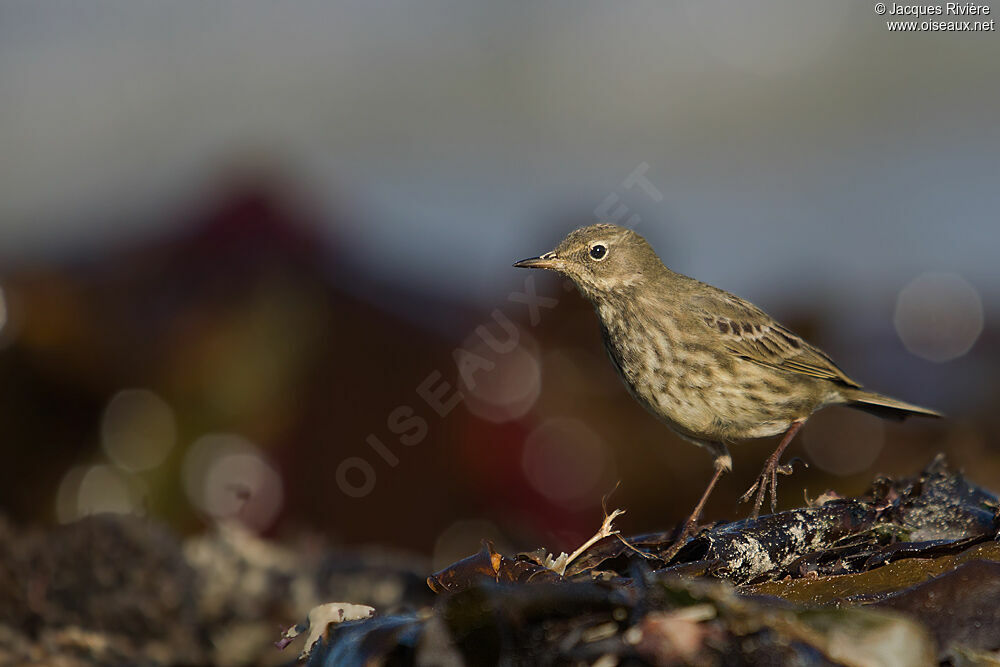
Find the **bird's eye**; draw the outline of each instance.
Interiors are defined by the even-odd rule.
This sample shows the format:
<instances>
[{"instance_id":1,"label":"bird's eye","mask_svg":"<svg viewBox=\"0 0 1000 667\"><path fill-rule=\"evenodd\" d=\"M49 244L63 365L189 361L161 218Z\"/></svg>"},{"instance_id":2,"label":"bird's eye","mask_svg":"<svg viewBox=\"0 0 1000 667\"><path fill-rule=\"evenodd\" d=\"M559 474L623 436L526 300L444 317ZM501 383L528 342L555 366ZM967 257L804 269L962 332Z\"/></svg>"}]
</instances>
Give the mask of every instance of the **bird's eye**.
<instances>
[{"instance_id":1,"label":"bird's eye","mask_svg":"<svg viewBox=\"0 0 1000 667\"><path fill-rule=\"evenodd\" d=\"M591 257L595 260L599 261L605 258L607 254L607 248L602 244L596 244L591 247L589 253Z\"/></svg>"}]
</instances>

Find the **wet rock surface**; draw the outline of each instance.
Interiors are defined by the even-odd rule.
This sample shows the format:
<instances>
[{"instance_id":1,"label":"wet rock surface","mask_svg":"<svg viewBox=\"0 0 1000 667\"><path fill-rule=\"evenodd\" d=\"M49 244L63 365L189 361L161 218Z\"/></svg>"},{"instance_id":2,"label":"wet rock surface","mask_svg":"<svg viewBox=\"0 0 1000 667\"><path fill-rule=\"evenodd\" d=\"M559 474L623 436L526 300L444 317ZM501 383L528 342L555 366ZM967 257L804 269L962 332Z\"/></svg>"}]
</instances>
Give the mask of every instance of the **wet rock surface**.
<instances>
[{"instance_id":1,"label":"wet rock surface","mask_svg":"<svg viewBox=\"0 0 1000 667\"><path fill-rule=\"evenodd\" d=\"M741 521L705 527L670 560L664 560L673 540L672 532L623 538L611 533L567 563L541 550L507 557L485 542L481 551L429 577L428 584L439 596L431 610L332 626L328 637L310 654L309 665L363 665L373 660L405 664L727 664L874 665L975 664L1000 658L1000 552L997 496L973 485L938 456L919 476L903 479L877 478L867 493L857 498L821 497L809 507Z\"/></svg>"},{"instance_id":2,"label":"wet rock surface","mask_svg":"<svg viewBox=\"0 0 1000 667\"><path fill-rule=\"evenodd\" d=\"M705 526L672 558L673 531L625 537L613 529L614 512L587 546L569 556L536 551L505 555L485 541L480 551L428 577L426 563L417 557L380 550L336 549L312 537L284 544L263 540L231 525L182 541L154 522L102 515L47 531L18 529L0 518L0 664L95 665L100 664L333 665L639 665L734 664L862 665L983 664L1000 658L1000 550L997 496L970 483L940 457L911 478L878 478L862 496L844 499L828 492L806 507L747 520Z\"/></svg>"}]
</instances>

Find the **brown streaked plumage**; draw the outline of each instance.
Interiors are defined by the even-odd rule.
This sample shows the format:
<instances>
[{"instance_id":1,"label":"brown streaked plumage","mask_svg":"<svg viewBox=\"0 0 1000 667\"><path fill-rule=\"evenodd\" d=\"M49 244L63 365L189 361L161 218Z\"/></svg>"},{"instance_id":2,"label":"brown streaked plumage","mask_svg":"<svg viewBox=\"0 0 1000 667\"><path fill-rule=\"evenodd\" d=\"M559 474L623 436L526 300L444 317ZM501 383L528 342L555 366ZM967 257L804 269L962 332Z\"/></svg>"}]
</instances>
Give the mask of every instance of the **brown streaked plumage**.
<instances>
[{"instance_id":1,"label":"brown streaked plumage","mask_svg":"<svg viewBox=\"0 0 1000 667\"><path fill-rule=\"evenodd\" d=\"M756 484L743 496L746 501L756 492L753 514L756 518L768 488L773 512L776 504L776 475L791 471L778 463L786 446L813 412L829 405L848 405L888 418L901 419L911 414L938 417L939 413L866 390L844 373L826 354L799 337L752 304L729 293L667 269L644 238L629 229L609 224L597 224L572 231L552 252L515 263L514 267L552 269L570 278L595 307L600 320L605 348L631 395L681 437L708 450L714 456L716 472L686 525L678 546L693 529L711 491L722 472L732 468L727 445L738 440L786 434L767 461Z\"/></svg>"}]
</instances>

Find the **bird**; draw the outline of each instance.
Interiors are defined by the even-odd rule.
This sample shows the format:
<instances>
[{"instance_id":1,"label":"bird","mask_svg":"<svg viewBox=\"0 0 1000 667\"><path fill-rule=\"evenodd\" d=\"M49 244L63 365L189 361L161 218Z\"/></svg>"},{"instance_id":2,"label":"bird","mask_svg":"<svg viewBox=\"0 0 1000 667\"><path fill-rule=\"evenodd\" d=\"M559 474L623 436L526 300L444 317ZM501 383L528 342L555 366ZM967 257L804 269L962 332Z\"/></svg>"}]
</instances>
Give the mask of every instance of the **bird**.
<instances>
[{"instance_id":1,"label":"bird","mask_svg":"<svg viewBox=\"0 0 1000 667\"><path fill-rule=\"evenodd\" d=\"M568 278L596 310L606 351L630 395L681 438L705 449L713 458L715 472L675 543L679 545L695 531L705 504L722 474L733 469L729 445L740 441L784 434L753 485L740 499L744 503L755 497L751 518L756 519L769 489L772 513L777 507L777 474L791 474L791 465L779 463L785 449L813 413L830 405L844 405L897 421L911 415L942 417L938 412L867 390L838 367L830 357L747 300L667 268L647 241L632 229L602 222L574 230L552 251L514 263L513 267L551 270Z\"/></svg>"}]
</instances>

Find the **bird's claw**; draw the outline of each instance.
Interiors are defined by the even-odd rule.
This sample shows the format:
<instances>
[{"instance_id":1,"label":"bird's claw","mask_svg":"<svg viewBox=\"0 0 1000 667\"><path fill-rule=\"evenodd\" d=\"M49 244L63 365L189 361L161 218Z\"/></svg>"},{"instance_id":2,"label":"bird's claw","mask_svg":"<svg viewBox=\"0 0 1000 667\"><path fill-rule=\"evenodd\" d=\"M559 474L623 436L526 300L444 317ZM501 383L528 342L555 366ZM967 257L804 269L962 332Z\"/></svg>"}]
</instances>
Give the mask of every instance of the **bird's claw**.
<instances>
[{"instance_id":1,"label":"bird's claw","mask_svg":"<svg viewBox=\"0 0 1000 667\"><path fill-rule=\"evenodd\" d=\"M787 463L782 465L776 466L776 473L784 475L789 475L793 474L795 464L801 464L804 469L810 468L807 462L798 457L794 457Z\"/></svg>"},{"instance_id":2,"label":"bird's claw","mask_svg":"<svg viewBox=\"0 0 1000 667\"><path fill-rule=\"evenodd\" d=\"M742 504L743 503L749 502L750 499L761 484L761 480L759 477L758 480L739 498L738 502Z\"/></svg>"},{"instance_id":3,"label":"bird's claw","mask_svg":"<svg viewBox=\"0 0 1000 667\"><path fill-rule=\"evenodd\" d=\"M782 471L783 466L775 466L771 472L770 497L770 505L772 514L776 512L777 502L777 479L776 477L778 473ZM791 467L789 463L789 468Z\"/></svg>"},{"instance_id":4,"label":"bird's claw","mask_svg":"<svg viewBox=\"0 0 1000 667\"><path fill-rule=\"evenodd\" d=\"M739 502L744 503L749 502L752 497L755 497L754 508L751 512L750 518L754 519L758 518L760 508L763 502L764 497L767 491L769 485L772 489L772 505L774 502L774 487L777 485L773 479L773 471L764 470L755 483L740 497Z\"/></svg>"}]
</instances>

